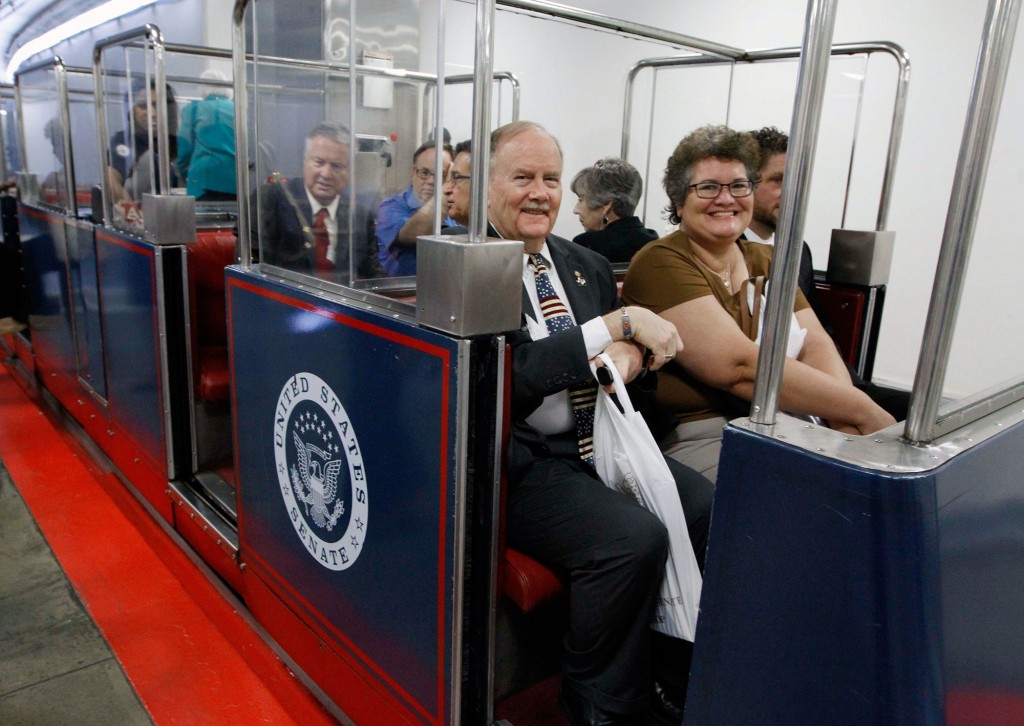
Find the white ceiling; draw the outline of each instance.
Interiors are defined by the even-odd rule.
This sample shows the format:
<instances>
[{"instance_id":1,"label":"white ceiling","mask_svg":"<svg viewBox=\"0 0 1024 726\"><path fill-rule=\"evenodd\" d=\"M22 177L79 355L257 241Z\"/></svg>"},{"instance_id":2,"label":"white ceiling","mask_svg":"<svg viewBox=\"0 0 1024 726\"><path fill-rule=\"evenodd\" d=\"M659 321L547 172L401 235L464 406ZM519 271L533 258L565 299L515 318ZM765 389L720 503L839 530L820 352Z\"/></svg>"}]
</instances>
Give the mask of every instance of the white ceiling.
<instances>
[{"instance_id":1,"label":"white ceiling","mask_svg":"<svg viewBox=\"0 0 1024 726\"><path fill-rule=\"evenodd\" d=\"M15 52L22 45L85 11L102 4L105 0L0 0L0 77Z\"/></svg>"}]
</instances>

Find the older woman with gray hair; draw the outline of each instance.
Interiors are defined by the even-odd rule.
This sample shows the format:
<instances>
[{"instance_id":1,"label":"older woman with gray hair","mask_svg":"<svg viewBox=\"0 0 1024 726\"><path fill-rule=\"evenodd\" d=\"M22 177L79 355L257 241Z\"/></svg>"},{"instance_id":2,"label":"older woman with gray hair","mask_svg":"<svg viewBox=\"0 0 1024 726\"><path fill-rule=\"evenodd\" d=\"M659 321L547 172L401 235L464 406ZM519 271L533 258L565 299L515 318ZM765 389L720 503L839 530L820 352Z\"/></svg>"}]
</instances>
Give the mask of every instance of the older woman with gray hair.
<instances>
[{"instance_id":1,"label":"older woman with gray hair","mask_svg":"<svg viewBox=\"0 0 1024 726\"><path fill-rule=\"evenodd\" d=\"M579 197L574 209L586 231L574 238L574 242L600 253L612 262L628 262L639 249L659 236L655 231L645 228L634 212L642 192L643 182L637 169L621 158L607 157L577 173L571 183L571 190Z\"/></svg>"},{"instance_id":2,"label":"older woman with gray hair","mask_svg":"<svg viewBox=\"0 0 1024 726\"><path fill-rule=\"evenodd\" d=\"M740 238L750 224L759 165L759 146L751 135L720 126L705 126L684 137L669 158L664 179L671 222L679 224L679 230L647 246L633 258L622 288L622 301L651 309L675 325L685 345L660 372L656 399L674 414L676 428L661 442L663 453L700 471L713 481L716 477L723 429L729 418L740 415L751 400L759 351L762 286L771 266L772 247ZM797 291L779 406L789 413L821 417L833 428L852 434L868 434L895 423L893 418L852 385L847 368L801 292Z\"/></svg>"}]
</instances>

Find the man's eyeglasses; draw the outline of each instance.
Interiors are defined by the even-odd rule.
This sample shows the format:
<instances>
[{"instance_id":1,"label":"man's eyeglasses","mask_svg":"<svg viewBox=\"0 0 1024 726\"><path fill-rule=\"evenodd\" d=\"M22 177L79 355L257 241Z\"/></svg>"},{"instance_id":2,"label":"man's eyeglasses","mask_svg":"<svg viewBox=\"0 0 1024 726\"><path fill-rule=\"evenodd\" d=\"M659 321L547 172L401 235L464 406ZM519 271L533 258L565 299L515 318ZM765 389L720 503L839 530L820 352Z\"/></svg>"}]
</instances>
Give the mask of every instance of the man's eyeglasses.
<instances>
[{"instance_id":1,"label":"man's eyeglasses","mask_svg":"<svg viewBox=\"0 0 1024 726\"><path fill-rule=\"evenodd\" d=\"M689 188L694 189L697 196L703 199L714 199L718 197L722 189L727 188L733 198L740 198L748 196L752 193L756 185L753 181L747 180L734 182L727 184L722 184L714 182L703 182L690 185Z\"/></svg>"},{"instance_id":2,"label":"man's eyeglasses","mask_svg":"<svg viewBox=\"0 0 1024 726\"><path fill-rule=\"evenodd\" d=\"M444 184L450 184L454 186L462 181L471 179L470 175L465 175L455 172L451 172L448 177L444 180Z\"/></svg>"},{"instance_id":3,"label":"man's eyeglasses","mask_svg":"<svg viewBox=\"0 0 1024 726\"><path fill-rule=\"evenodd\" d=\"M431 179L435 177L435 173L432 169L424 168L416 168L415 173L418 178L425 181Z\"/></svg>"}]
</instances>

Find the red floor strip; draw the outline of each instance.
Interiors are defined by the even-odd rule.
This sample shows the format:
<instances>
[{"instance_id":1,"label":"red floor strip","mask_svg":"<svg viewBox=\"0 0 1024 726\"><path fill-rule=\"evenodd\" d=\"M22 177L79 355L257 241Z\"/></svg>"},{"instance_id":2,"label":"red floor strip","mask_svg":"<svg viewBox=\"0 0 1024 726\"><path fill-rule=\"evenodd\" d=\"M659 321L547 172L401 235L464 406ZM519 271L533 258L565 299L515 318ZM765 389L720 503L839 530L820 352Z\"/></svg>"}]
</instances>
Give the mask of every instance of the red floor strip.
<instances>
[{"instance_id":1,"label":"red floor strip","mask_svg":"<svg viewBox=\"0 0 1024 726\"><path fill-rule=\"evenodd\" d=\"M111 473L103 474L66 432L61 432L15 382L6 366L0 366L0 456L78 595L115 653L143 704L157 724L331 724L335 721Z\"/></svg>"}]
</instances>

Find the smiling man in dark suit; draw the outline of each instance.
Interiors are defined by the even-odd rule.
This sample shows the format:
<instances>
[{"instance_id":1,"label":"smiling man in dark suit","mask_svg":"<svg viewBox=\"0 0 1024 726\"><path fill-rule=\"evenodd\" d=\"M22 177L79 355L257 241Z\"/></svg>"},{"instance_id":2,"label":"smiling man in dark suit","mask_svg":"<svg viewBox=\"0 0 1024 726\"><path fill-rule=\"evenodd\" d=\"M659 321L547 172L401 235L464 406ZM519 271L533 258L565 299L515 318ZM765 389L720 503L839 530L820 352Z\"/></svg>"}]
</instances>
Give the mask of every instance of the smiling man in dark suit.
<instances>
[{"instance_id":1,"label":"smiling man in dark suit","mask_svg":"<svg viewBox=\"0 0 1024 726\"><path fill-rule=\"evenodd\" d=\"M643 722L650 706L657 716L681 723L681 703L668 699L651 705L652 632L649 628L666 562L668 534L659 519L631 499L604 486L592 466L591 443L575 412L591 403L597 392L589 361L604 350L628 382L641 373L646 348L650 350L649 367L658 368L683 349L674 327L646 309L621 306L611 265L599 254L550 234L562 200L562 154L556 139L533 122L516 122L494 130L491 139L488 215L492 231L506 239L523 240L523 326L508 337L512 348L512 433L508 453L509 491L506 519L508 544L566 575L570 592L569 631L564 639L562 707L574 724L629 724ZM698 561L703 561L713 487L698 474L672 463ZM675 665L685 690L686 665L676 661ZM551 318L568 313L572 320L552 323Z\"/></svg>"},{"instance_id":2,"label":"smiling man in dark suit","mask_svg":"<svg viewBox=\"0 0 1024 726\"><path fill-rule=\"evenodd\" d=\"M350 282L350 259L357 279L380 277L383 273L377 260L372 214L357 205L352 211L348 195L350 134L346 128L330 122L323 122L312 128L305 141L302 178L285 180L276 175L272 182L260 188L260 219L261 261L345 284Z\"/></svg>"}]
</instances>

